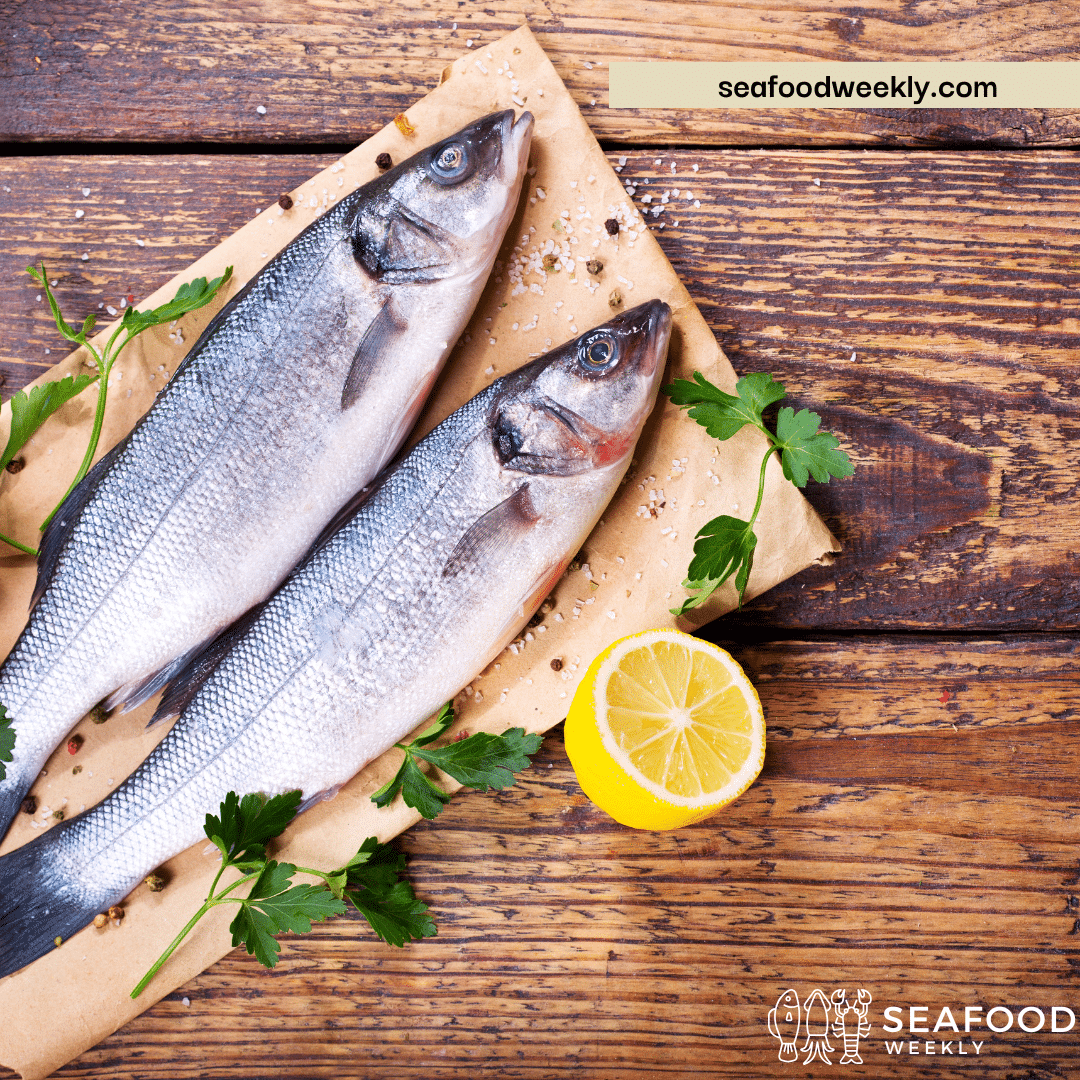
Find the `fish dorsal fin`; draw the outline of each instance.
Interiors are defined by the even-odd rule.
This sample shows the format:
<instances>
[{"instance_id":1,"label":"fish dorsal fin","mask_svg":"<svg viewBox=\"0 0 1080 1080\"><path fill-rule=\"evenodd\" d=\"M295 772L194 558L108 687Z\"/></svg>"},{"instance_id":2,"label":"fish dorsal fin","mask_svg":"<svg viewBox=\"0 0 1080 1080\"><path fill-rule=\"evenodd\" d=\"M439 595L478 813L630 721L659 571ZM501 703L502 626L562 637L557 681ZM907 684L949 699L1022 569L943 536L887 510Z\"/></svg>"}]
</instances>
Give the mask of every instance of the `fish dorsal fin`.
<instances>
[{"instance_id":1,"label":"fish dorsal fin","mask_svg":"<svg viewBox=\"0 0 1080 1080\"><path fill-rule=\"evenodd\" d=\"M367 329L356 350L342 390L341 407L343 411L348 409L358 400L375 370L379 357L390 348L395 338L407 328L407 321L397 313L392 298L386 301Z\"/></svg>"},{"instance_id":2,"label":"fish dorsal fin","mask_svg":"<svg viewBox=\"0 0 1080 1080\"><path fill-rule=\"evenodd\" d=\"M67 497L57 510L43 534L39 550L36 584L30 603L31 610L47 589L56 570L63 549L79 516L96 489L102 477L129 441L127 437L100 459Z\"/></svg>"},{"instance_id":3,"label":"fish dorsal fin","mask_svg":"<svg viewBox=\"0 0 1080 1080\"><path fill-rule=\"evenodd\" d=\"M530 497L528 483L523 483L514 493L474 522L457 543L442 571L443 577L454 577L470 565L490 563L501 550L516 543L540 517Z\"/></svg>"},{"instance_id":4,"label":"fish dorsal fin","mask_svg":"<svg viewBox=\"0 0 1080 1080\"><path fill-rule=\"evenodd\" d=\"M224 657L246 632L261 613L267 602L263 602L251 609L212 639L183 656L173 666L167 688L157 709L147 725L147 729L181 714Z\"/></svg>"}]
</instances>

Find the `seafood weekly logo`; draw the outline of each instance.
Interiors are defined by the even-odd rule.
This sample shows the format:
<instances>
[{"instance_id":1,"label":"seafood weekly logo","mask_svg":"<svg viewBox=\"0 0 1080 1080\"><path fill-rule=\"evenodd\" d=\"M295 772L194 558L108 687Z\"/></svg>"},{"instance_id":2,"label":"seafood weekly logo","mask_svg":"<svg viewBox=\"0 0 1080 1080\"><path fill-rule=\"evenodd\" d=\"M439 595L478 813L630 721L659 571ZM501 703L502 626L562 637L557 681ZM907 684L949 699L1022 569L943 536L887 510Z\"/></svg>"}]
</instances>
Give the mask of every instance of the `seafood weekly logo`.
<instances>
[{"instance_id":1,"label":"seafood weekly logo","mask_svg":"<svg viewBox=\"0 0 1080 1080\"><path fill-rule=\"evenodd\" d=\"M871 1027L867 1015L873 997L866 989L855 991L854 1000L849 1000L845 989L837 988L828 998L821 989L814 989L802 1004L795 989L784 990L768 1015L768 1026L771 1034L780 1041L779 1060L786 1063L796 1062L802 1052L804 1065L816 1060L832 1065L829 1055L837 1052L829 1040L830 1034L844 1050L839 1065L864 1063L859 1054L859 1042L870 1034ZM801 1036L805 1040L801 1048L796 1047Z\"/></svg>"}]
</instances>

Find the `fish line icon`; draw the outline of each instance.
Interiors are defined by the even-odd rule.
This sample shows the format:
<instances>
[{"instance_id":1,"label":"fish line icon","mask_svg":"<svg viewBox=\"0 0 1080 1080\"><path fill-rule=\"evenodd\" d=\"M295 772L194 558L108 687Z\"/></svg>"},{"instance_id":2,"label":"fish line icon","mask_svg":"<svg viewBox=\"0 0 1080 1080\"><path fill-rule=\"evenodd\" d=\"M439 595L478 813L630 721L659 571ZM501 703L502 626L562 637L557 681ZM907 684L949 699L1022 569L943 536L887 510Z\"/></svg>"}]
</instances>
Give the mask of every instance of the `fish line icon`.
<instances>
[{"instance_id":1,"label":"fish line icon","mask_svg":"<svg viewBox=\"0 0 1080 1080\"><path fill-rule=\"evenodd\" d=\"M794 1046L800 1031L802 1014L798 994L794 989L788 989L782 993L768 1015L768 1024L770 1033L781 1041L779 1060L783 1062L797 1062L799 1053Z\"/></svg>"}]
</instances>

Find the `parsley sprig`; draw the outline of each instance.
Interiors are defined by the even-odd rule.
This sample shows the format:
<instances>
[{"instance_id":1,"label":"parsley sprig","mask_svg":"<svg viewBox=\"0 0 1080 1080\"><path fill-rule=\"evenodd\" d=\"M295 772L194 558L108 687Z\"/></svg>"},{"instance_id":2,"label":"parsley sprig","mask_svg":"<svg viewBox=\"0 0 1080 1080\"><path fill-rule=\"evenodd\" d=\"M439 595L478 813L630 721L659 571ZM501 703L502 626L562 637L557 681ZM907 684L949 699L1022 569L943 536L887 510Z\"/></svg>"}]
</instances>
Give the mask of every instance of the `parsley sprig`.
<instances>
[{"instance_id":1,"label":"parsley sprig","mask_svg":"<svg viewBox=\"0 0 1080 1080\"><path fill-rule=\"evenodd\" d=\"M805 409L780 408L774 435L763 422L763 410L785 397L785 387L766 373L753 373L738 380L735 397L722 391L695 371L692 381L680 379L662 389L673 403L688 410L688 414L714 438L725 442L749 423L763 433L770 442L760 466L757 499L749 522L724 514L706 523L697 534L693 555L683 587L695 593L671 612L680 615L700 604L733 575L741 607L752 566L758 538L753 530L763 499L766 464L773 453L779 454L785 478L803 488L811 475L817 482L828 482L831 477L843 478L853 474L853 466L835 436L819 431L820 415Z\"/></svg>"},{"instance_id":2,"label":"parsley sprig","mask_svg":"<svg viewBox=\"0 0 1080 1080\"><path fill-rule=\"evenodd\" d=\"M232 266L228 267L223 275L210 281L203 276L181 286L172 301L148 311L139 311L133 307L126 308L123 317L101 351L87 338L95 327L96 315L89 314L77 330L65 320L49 284L43 262L40 267L28 267L27 271L44 292L60 334L74 345L87 347L97 368L97 375L68 376L31 389L29 394L19 390L11 399L12 425L7 443L0 457L0 468L6 467L51 414L94 382L98 385L96 408L88 445L79 469L60 502L50 513L41 526L43 530L67 497L88 471L96 452L104 420L109 378L114 362L127 343L150 327L174 320L209 303L232 274ZM27 554L38 555L34 548L0 533L0 540Z\"/></svg>"},{"instance_id":3,"label":"parsley sprig","mask_svg":"<svg viewBox=\"0 0 1080 1080\"><path fill-rule=\"evenodd\" d=\"M294 791L268 798L229 792L217 815L207 814L203 831L221 853L221 863L206 900L130 994L133 999L141 993L196 924L211 908L228 903L240 906L230 927L234 947L242 944L267 968L275 967L280 949L274 935L288 931L309 932L313 923L345 912L350 903L384 942L397 946L437 934L435 923L404 878L405 856L373 837L367 838L347 864L330 872L278 862L268 856L267 844L282 833L299 809L303 793ZM451 797L431 782L416 763L417 758L438 766L467 787L501 789L514 783L515 773L528 767L542 740L515 727L500 736L478 733L440 748L429 747L452 723L455 715L449 702L425 731L409 744L397 744L407 755L395 778L371 797L382 808L398 794L429 819L435 817ZM229 868L240 872L241 877L219 889L221 878ZM292 884L296 873L318 878L319 884ZM3 751L3 709L0 705L0 756ZM245 897L235 893L247 883L252 887Z\"/></svg>"},{"instance_id":4,"label":"parsley sprig","mask_svg":"<svg viewBox=\"0 0 1080 1080\"><path fill-rule=\"evenodd\" d=\"M512 728L498 736L480 732L437 748L429 746L455 721L451 703L446 703L431 726L409 743L394 744L406 756L394 777L370 797L377 806L385 807L400 793L406 805L416 809L427 819L434 819L451 797L434 783L422 770L417 761L423 761L435 766L465 786L485 791L489 788L500 790L516 782L514 774L530 766L530 756L538 751L542 741L541 735L526 734L523 728Z\"/></svg>"},{"instance_id":5,"label":"parsley sprig","mask_svg":"<svg viewBox=\"0 0 1080 1080\"><path fill-rule=\"evenodd\" d=\"M233 946L243 945L267 968L276 966L280 947L274 935L288 931L302 933L310 931L313 923L346 912L348 902L364 916L380 939L401 947L408 941L434 935L437 929L424 904L416 899L409 881L401 879L406 857L373 837L368 837L347 864L331 872L276 861L267 855L267 844L281 833L296 814L303 796L298 790L267 799L255 793L241 797L229 791L218 815L207 814L204 831L221 852L221 863L206 900L130 994L137 998L200 919L212 908L227 903L240 907L230 926ZM242 872L238 880L218 888L223 875L229 868ZM322 879L320 884L293 884L292 877L298 873ZM235 895L244 884L252 884L247 896Z\"/></svg>"}]
</instances>

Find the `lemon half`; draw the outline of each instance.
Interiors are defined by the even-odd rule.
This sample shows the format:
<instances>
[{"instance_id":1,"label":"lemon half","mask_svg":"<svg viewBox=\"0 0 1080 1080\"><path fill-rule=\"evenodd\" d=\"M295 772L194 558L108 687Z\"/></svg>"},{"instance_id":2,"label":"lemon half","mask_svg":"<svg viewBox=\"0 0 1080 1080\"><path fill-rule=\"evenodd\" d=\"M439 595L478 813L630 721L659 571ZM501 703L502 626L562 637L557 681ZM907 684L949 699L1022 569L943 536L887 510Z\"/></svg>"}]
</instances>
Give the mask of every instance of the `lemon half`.
<instances>
[{"instance_id":1,"label":"lemon half","mask_svg":"<svg viewBox=\"0 0 1080 1080\"><path fill-rule=\"evenodd\" d=\"M573 699L565 724L565 746L581 787L590 800L623 825L660 831L677 828L705 819L745 791L762 770L765 748L765 723L759 697L737 662L720 647L673 629L653 629L618 640L601 653L588 669Z\"/></svg>"}]
</instances>

